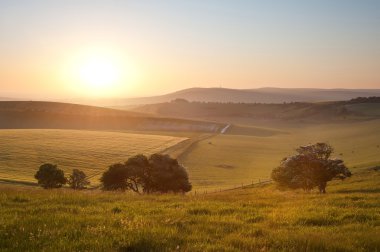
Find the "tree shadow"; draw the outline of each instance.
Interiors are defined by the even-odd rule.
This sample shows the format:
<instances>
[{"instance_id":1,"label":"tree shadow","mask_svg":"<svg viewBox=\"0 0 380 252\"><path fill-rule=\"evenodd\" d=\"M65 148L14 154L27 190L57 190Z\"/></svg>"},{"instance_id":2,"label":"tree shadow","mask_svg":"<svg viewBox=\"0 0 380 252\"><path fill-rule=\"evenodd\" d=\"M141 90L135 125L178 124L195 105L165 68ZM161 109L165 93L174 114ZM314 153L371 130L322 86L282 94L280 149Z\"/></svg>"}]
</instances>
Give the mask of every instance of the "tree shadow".
<instances>
[{"instance_id":1,"label":"tree shadow","mask_svg":"<svg viewBox=\"0 0 380 252\"><path fill-rule=\"evenodd\" d=\"M380 193L380 188L375 188L371 189L344 189L336 191L336 193L348 194L349 193Z\"/></svg>"}]
</instances>

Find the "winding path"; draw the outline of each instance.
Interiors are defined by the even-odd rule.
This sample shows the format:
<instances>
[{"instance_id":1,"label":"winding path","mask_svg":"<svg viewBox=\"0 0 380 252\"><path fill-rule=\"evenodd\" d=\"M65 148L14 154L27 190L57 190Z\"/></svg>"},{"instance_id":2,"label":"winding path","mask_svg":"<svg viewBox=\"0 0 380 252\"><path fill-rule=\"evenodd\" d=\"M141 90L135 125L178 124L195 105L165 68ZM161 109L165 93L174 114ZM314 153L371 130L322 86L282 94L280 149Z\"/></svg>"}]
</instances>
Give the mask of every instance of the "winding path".
<instances>
[{"instance_id":1,"label":"winding path","mask_svg":"<svg viewBox=\"0 0 380 252\"><path fill-rule=\"evenodd\" d=\"M230 124L226 125L223 129L222 128L220 133L222 134L226 134L225 133L231 125L232 124Z\"/></svg>"}]
</instances>

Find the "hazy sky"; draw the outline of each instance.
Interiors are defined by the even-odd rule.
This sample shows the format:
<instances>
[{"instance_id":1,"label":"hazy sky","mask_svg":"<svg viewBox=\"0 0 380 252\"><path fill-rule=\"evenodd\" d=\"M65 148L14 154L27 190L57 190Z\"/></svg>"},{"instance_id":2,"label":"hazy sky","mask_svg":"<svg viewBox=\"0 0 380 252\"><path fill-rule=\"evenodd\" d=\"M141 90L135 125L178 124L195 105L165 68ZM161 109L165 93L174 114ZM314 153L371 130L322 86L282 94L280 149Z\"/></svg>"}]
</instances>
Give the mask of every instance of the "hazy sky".
<instances>
[{"instance_id":1,"label":"hazy sky","mask_svg":"<svg viewBox=\"0 0 380 252\"><path fill-rule=\"evenodd\" d=\"M190 87L206 87L253 88L270 86L283 87L348 88L380 88L380 1L376 0L276 0L255 1L221 0L158 0L112 1L56 0L37 1L1 0L0 5L0 96L59 97L90 96L109 96L126 97L159 94Z\"/></svg>"}]
</instances>

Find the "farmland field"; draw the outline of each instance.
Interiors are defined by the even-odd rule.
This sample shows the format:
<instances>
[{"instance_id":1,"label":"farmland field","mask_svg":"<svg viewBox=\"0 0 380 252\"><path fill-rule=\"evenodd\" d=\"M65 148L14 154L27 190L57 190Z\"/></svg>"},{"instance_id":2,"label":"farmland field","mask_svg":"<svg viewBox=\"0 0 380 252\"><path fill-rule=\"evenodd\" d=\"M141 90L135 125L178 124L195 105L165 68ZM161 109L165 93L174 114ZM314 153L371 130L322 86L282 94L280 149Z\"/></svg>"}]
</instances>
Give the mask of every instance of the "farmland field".
<instances>
[{"instance_id":1,"label":"farmland field","mask_svg":"<svg viewBox=\"0 0 380 252\"><path fill-rule=\"evenodd\" d=\"M141 153L149 155L166 149L186 139L182 137L137 134L113 132L73 130L31 130L0 130L0 179L14 181L35 182L34 175L38 168L42 163L49 162L56 164L68 173L75 168L81 169L90 177L93 184L99 184L99 175L111 164L126 161L130 156Z\"/></svg>"},{"instance_id":2,"label":"farmland field","mask_svg":"<svg viewBox=\"0 0 380 252\"><path fill-rule=\"evenodd\" d=\"M270 136L225 135L217 135L213 137L197 143L188 154L183 157L182 161L189 170L191 180L197 185L203 188L215 189L238 186L258 181L259 179L264 180L269 178L271 170L279 164L282 158L293 153L295 148L301 145L318 142L329 142L335 149L334 156L342 158L351 170L360 167L380 165L380 120L367 121L335 124L305 125L300 128L292 126L288 127L281 125L280 129L283 133ZM236 130L233 134L240 134Z\"/></svg>"},{"instance_id":3,"label":"farmland field","mask_svg":"<svg viewBox=\"0 0 380 252\"><path fill-rule=\"evenodd\" d=\"M83 170L90 176L93 185L98 185L100 174L112 163L124 161L132 155L140 153L150 154L167 150L163 152L178 158L185 166L189 173L190 180L195 190L218 190L269 179L271 170L278 165L282 158L293 153L295 148L301 145L322 141L330 143L335 149L335 156L342 158L351 169L380 164L380 120L333 124L308 125L301 128L280 125L275 129L260 128L260 132L273 132L273 134L257 134L257 130L248 130L236 126L230 133L217 135L211 134L164 132L147 132L143 134L127 132L85 131L71 130L0 130L0 178L4 180L35 182L33 175L41 163L50 162L57 164L66 171L76 168Z\"/></svg>"}]
</instances>

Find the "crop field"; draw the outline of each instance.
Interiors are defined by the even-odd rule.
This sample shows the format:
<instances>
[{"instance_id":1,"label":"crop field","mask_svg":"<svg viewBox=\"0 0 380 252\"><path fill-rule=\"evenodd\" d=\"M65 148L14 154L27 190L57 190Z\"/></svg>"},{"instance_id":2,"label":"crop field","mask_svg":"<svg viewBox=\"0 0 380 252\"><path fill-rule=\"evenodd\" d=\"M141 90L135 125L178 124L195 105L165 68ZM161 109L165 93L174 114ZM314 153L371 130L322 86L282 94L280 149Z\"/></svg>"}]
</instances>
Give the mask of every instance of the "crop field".
<instances>
[{"instance_id":1,"label":"crop field","mask_svg":"<svg viewBox=\"0 0 380 252\"><path fill-rule=\"evenodd\" d=\"M72 169L77 168L82 170L91 178L91 182L95 185L99 183L99 175L111 164L126 161L130 156L141 153L149 155L166 149L186 139L182 137L136 134L115 132L66 130L39 130L0 130L0 179L14 181L35 182L34 175L38 168L42 163L49 162L56 164L67 172L71 172Z\"/></svg>"},{"instance_id":2,"label":"crop field","mask_svg":"<svg viewBox=\"0 0 380 252\"><path fill-rule=\"evenodd\" d=\"M295 148L301 145L322 141L330 143L335 149L335 156L343 159L351 170L362 167L380 165L380 120L334 124L325 124L304 126L301 128L279 125L276 129L261 127L258 132L273 132L273 134L258 134L256 128L248 130L244 127L237 127L233 128L232 134L212 134L160 132L147 132L143 134L128 132L82 131L74 130L0 130L0 178L4 180L34 182L34 174L41 163L48 162L56 163L67 172L74 168L78 168L86 172L90 177L93 185L99 184L99 175L112 163L124 161L132 155L139 153L151 154L155 152L163 152L179 158L189 172L190 180L195 190L202 191L212 191L244 185L269 179L271 170L278 165L282 158L293 153Z\"/></svg>"},{"instance_id":3,"label":"crop field","mask_svg":"<svg viewBox=\"0 0 380 252\"><path fill-rule=\"evenodd\" d=\"M104 192L97 190L74 191L69 189L47 190L30 186L0 185L0 251L7 251L371 251L375 252L380 250L380 171L357 169L351 178L344 181L334 181L329 184L325 195L300 191L280 191L273 185L209 194L169 195L138 195L116 192Z\"/></svg>"},{"instance_id":4,"label":"crop field","mask_svg":"<svg viewBox=\"0 0 380 252\"><path fill-rule=\"evenodd\" d=\"M301 145L318 142L329 142L335 149L335 156L344 160L350 169L354 170L357 168L368 166L380 165L380 120L358 122L302 126L302 128L293 127L284 127L282 124L280 129L283 133L265 136L247 136L245 131L240 135L218 135L199 142L193 146L191 151L181 159L189 171L190 177L194 185L198 185L204 189L216 190L231 187L244 185L261 180L265 180L269 178L271 170L278 165L283 158L294 153L294 149ZM233 134L240 134L237 130Z\"/></svg>"}]
</instances>

